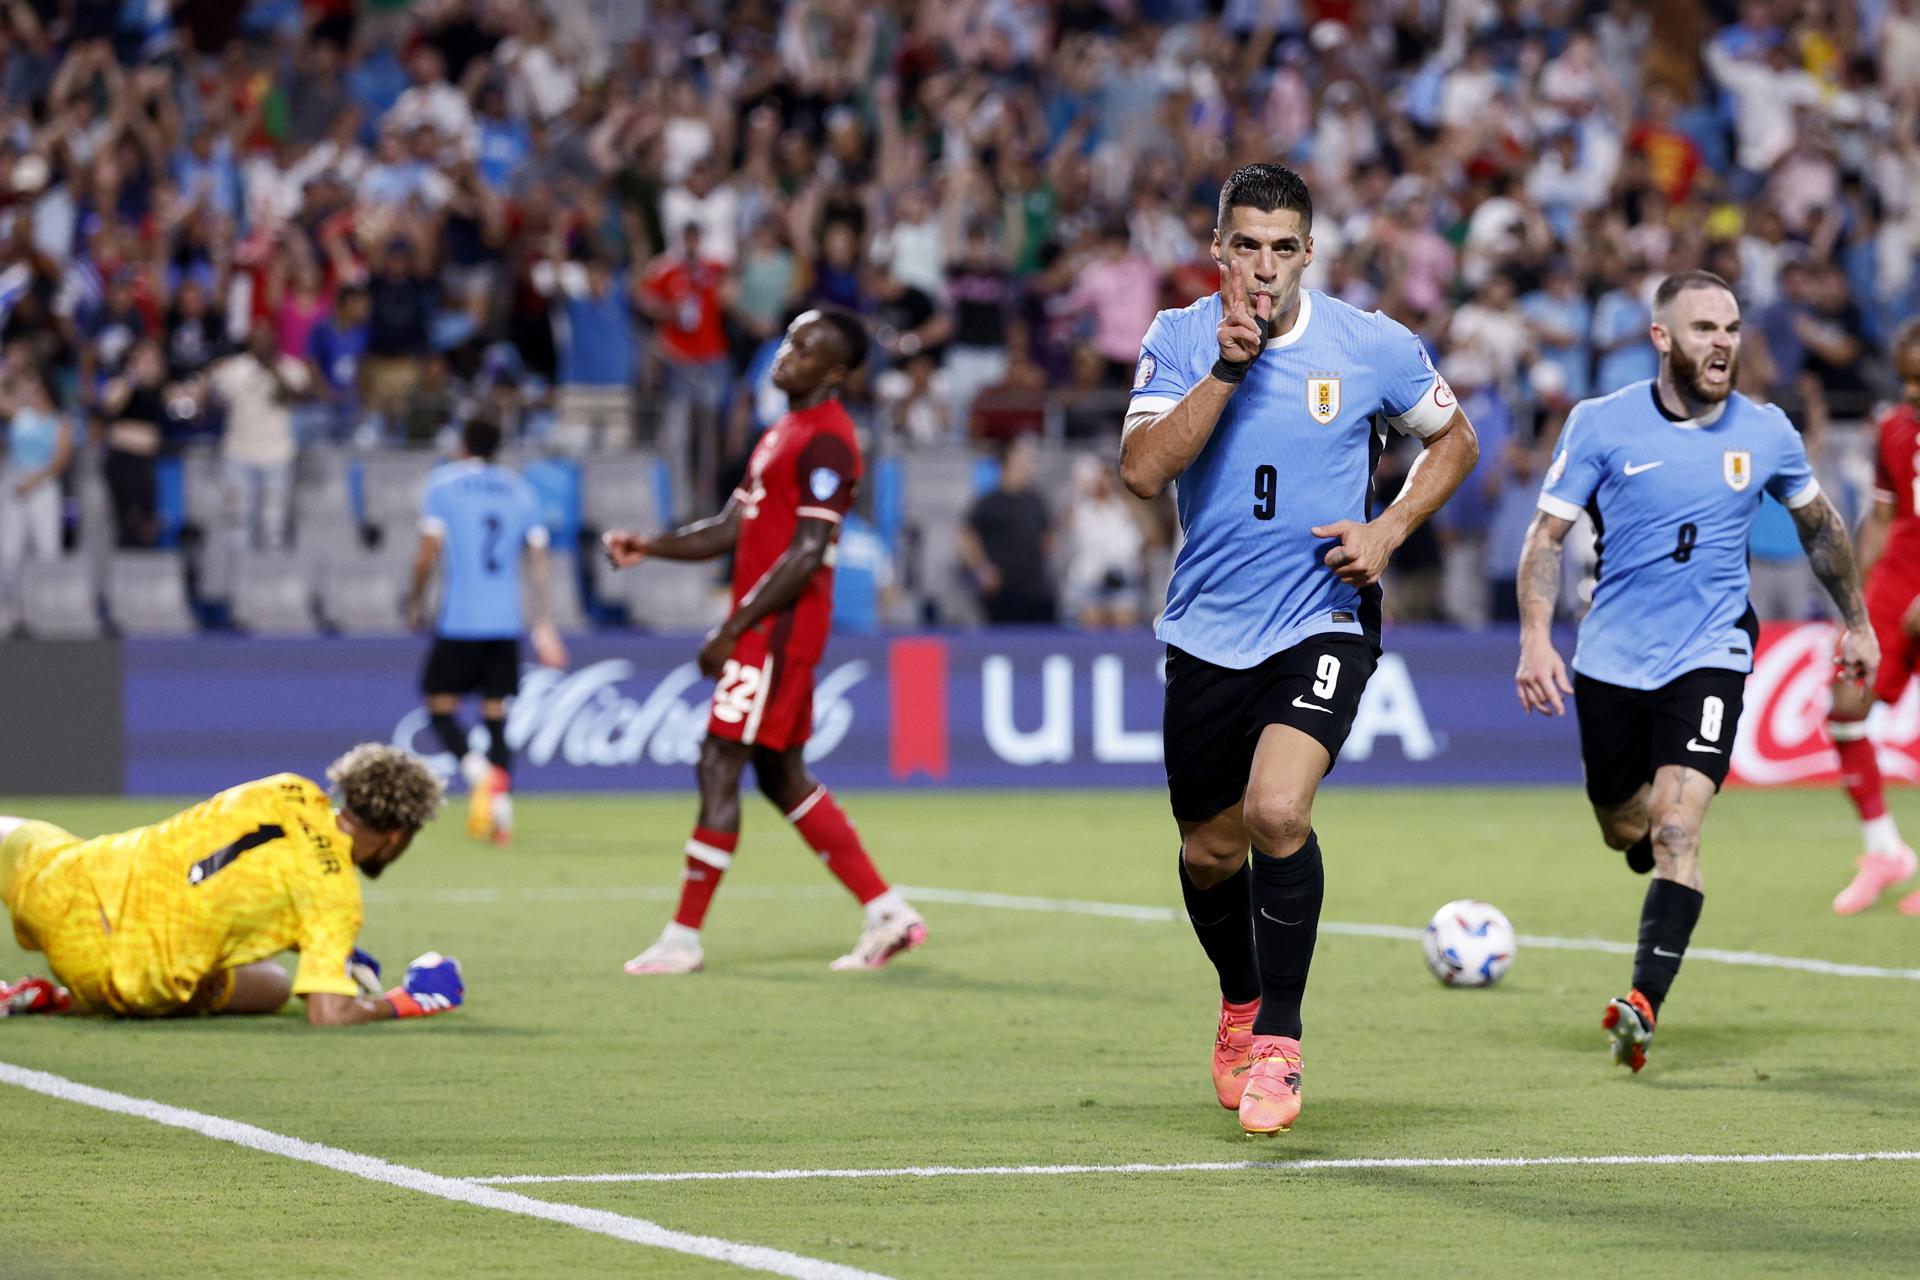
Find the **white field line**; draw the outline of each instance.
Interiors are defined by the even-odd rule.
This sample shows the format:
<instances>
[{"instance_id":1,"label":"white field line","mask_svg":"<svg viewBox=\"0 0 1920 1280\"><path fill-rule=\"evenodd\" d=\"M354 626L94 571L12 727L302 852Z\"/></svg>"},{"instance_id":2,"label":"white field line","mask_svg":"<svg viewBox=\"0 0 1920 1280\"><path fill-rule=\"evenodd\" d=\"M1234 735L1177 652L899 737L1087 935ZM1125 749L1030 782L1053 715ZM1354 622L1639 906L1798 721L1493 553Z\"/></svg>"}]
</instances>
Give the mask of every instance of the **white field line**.
<instances>
[{"instance_id":1,"label":"white field line","mask_svg":"<svg viewBox=\"0 0 1920 1280\"><path fill-rule=\"evenodd\" d=\"M898 887L905 896L924 902L992 909L1088 916L1154 924L1182 922L1185 913L1170 907L1039 897L905 885ZM678 896L677 886L554 886L506 890L487 888L424 890L416 893L367 890L364 896L369 903L426 902L443 903L669 901ZM1803 972L1840 977L1920 981L1920 968L1894 968L1744 951L1691 946L1686 957L1696 961ZM1523 947L1632 956L1635 944L1604 939L1521 934L1517 940ZM1421 928L1377 923L1321 921L1321 934L1413 941L1424 936ZM728 900L838 897L843 892L834 885L804 887L743 886L728 890Z\"/></svg>"},{"instance_id":2,"label":"white field line","mask_svg":"<svg viewBox=\"0 0 1920 1280\"><path fill-rule=\"evenodd\" d=\"M469 1179L476 1185L517 1185L574 1183L669 1183L719 1181L788 1181L848 1179L1154 1174L1264 1170L1290 1171L1404 1169L1508 1169L1541 1167L1802 1164L1920 1161L1920 1151L1806 1153L1601 1155L1589 1156L1307 1159L1291 1161L1252 1161L1090 1165L925 1166L861 1169L797 1169L616 1173L573 1175L511 1175Z\"/></svg>"},{"instance_id":3,"label":"white field line","mask_svg":"<svg viewBox=\"0 0 1920 1280\"><path fill-rule=\"evenodd\" d=\"M639 1218L507 1192L276 1133L236 1121L89 1086L56 1075L0 1062L0 1082L61 1100L190 1131L212 1139L319 1166L426 1195L551 1222L635 1244L732 1264L743 1268L803 1280L886 1280L875 1273L761 1246L676 1231Z\"/></svg>"}]
</instances>

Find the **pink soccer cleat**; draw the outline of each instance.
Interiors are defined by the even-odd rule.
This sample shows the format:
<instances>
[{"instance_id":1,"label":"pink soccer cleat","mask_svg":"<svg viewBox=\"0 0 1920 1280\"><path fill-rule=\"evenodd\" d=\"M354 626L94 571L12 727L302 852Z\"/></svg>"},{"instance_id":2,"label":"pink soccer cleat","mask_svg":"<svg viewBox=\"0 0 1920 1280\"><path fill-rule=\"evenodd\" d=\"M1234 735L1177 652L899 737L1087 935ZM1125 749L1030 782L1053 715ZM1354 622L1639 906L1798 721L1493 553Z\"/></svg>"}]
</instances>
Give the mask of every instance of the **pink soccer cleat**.
<instances>
[{"instance_id":1,"label":"pink soccer cleat","mask_svg":"<svg viewBox=\"0 0 1920 1280\"><path fill-rule=\"evenodd\" d=\"M1250 1136L1266 1136L1290 1130L1302 1107L1303 1054L1299 1041L1293 1037L1252 1036L1251 1062L1238 1108L1239 1119L1244 1132Z\"/></svg>"},{"instance_id":2,"label":"pink soccer cleat","mask_svg":"<svg viewBox=\"0 0 1920 1280\"><path fill-rule=\"evenodd\" d=\"M1920 917L1920 890L1916 890L1902 898L1897 904L1896 909L1902 915L1912 917Z\"/></svg>"},{"instance_id":3,"label":"pink soccer cleat","mask_svg":"<svg viewBox=\"0 0 1920 1280\"><path fill-rule=\"evenodd\" d=\"M1229 1004L1223 997L1216 1039L1212 1056L1212 1074L1219 1103L1225 1109L1238 1111L1252 1060L1252 1025L1259 1006L1258 999L1242 1005Z\"/></svg>"},{"instance_id":4,"label":"pink soccer cleat","mask_svg":"<svg viewBox=\"0 0 1920 1280\"><path fill-rule=\"evenodd\" d=\"M830 963L830 970L841 971L882 968L895 956L923 945L928 935L924 919L916 912L909 908L870 922L864 928L852 951Z\"/></svg>"},{"instance_id":5,"label":"pink soccer cleat","mask_svg":"<svg viewBox=\"0 0 1920 1280\"><path fill-rule=\"evenodd\" d=\"M1864 911L1873 905L1883 893L1914 875L1920 864L1913 850L1903 845L1893 852L1871 852L1861 855L1857 861L1858 869L1852 881L1833 899L1833 910L1840 915L1851 915Z\"/></svg>"}]
</instances>

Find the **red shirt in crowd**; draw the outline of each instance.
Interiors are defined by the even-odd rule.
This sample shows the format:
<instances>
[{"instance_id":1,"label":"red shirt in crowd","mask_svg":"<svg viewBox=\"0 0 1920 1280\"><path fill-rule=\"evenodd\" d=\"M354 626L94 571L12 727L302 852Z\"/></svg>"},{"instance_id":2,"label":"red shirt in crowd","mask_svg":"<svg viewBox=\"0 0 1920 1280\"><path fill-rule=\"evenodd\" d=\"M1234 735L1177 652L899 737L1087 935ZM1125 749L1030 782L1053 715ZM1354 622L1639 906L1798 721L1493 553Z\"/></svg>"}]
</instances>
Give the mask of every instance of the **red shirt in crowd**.
<instances>
[{"instance_id":1,"label":"red shirt in crowd","mask_svg":"<svg viewBox=\"0 0 1920 1280\"><path fill-rule=\"evenodd\" d=\"M722 317L722 290L726 276L725 265L709 260L689 261L676 253L657 258L641 281L644 294L668 310L665 318L658 320L658 333L668 358L683 363L707 363L726 356L728 348Z\"/></svg>"}]
</instances>

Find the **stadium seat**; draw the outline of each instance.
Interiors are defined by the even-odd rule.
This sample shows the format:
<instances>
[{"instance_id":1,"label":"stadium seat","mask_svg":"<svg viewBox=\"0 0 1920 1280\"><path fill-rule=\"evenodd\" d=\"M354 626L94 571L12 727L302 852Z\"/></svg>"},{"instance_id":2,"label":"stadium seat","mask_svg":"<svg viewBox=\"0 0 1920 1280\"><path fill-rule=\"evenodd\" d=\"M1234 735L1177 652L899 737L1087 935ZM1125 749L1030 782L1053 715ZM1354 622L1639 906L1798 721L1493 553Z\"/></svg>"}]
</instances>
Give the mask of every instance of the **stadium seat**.
<instances>
[{"instance_id":1,"label":"stadium seat","mask_svg":"<svg viewBox=\"0 0 1920 1280\"><path fill-rule=\"evenodd\" d=\"M407 632L402 612L403 580L394 572L392 559L374 554L338 557L327 562L320 572L320 610L327 624L347 635L399 635Z\"/></svg>"},{"instance_id":2,"label":"stadium seat","mask_svg":"<svg viewBox=\"0 0 1920 1280\"><path fill-rule=\"evenodd\" d=\"M249 553L238 562L233 595L233 621L245 631L266 635L311 635L318 629L313 607L314 579L311 565L295 553Z\"/></svg>"},{"instance_id":3,"label":"stadium seat","mask_svg":"<svg viewBox=\"0 0 1920 1280\"><path fill-rule=\"evenodd\" d=\"M184 557L176 551L130 551L117 553L108 561L105 596L108 618L117 631L128 636L166 636L191 635L197 628L188 600Z\"/></svg>"},{"instance_id":4,"label":"stadium seat","mask_svg":"<svg viewBox=\"0 0 1920 1280\"><path fill-rule=\"evenodd\" d=\"M441 459L428 451L382 450L363 455L359 462L362 479L363 519L365 523L385 529L394 526L410 528L416 526L421 513L424 488L427 477Z\"/></svg>"},{"instance_id":5,"label":"stadium seat","mask_svg":"<svg viewBox=\"0 0 1920 1280\"><path fill-rule=\"evenodd\" d=\"M216 447L210 443L197 443L186 447L181 456L186 524L209 532L222 526L225 516L225 496L224 469Z\"/></svg>"},{"instance_id":6,"label":"stadium seat","mask_svg":"<svg viewBox=\"0 0 1920 1280\"><path fill-rule=\"evenodd\" d=\"M19 585L21 620L26 633L37 638L54 639L82 639L99 637L103 630L91 571L85 559L76 555L57 560L25 562L21 567Z\"/></svg>"},{"instance_id":7,"label":"stadium seat","mask_svg":"<svg viewBox=\"0 0 1920 1280\"><path fill-rule=\"evenodd\" d=\"M300 530L309 520L351 516L352 509L348 479L348 460L343 448L327 445L312 445L302 450L297 463L292 501L295 528Z\"/></svg>"},{"instance_id":8,"label":"stadium seat","mask_svg":"<svg viewBox=\"0 0 1920 1280\"><path fill-rule=\"evenodd\" d=\"M631 528L645 532L658 530L662 520L657 494L657 459L650 453L636 452L621 454L596 454L584 460L582 466L581 510L585 526L596 532L612 528Z\"/></svg>"},{"instance_id":9,"label":"stadium seat","mask_svg":"<svg viewBox=\"0 0 1920 1280\"><path fill-rule=\"evenodd\" d=\"M295 530L295 552L313 574L322 566L336 559L355 557L363 552L363 542L360 526L347 512L314 512L297 524Z\"/></svg>"}]
</instances>

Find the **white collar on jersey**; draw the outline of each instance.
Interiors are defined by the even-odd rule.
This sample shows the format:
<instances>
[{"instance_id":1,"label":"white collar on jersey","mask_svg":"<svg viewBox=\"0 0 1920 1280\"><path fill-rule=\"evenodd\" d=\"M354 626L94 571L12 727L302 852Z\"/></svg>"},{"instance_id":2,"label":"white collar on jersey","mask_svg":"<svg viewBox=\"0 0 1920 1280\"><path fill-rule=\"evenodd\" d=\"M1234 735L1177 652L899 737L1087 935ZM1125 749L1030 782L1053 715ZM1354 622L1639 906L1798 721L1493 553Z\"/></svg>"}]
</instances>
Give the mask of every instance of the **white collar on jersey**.
<instances>
[{"instance_id":1,"label":"white collar on jersey","mask_svg":"<svg viewBox=\"0 0 1920 1280\"><path fill-rule=\"evenodd\" d=\"M1295 322L1286 333L1269 338L1263 350L1272 350L1281 349L1293 345L1303 337L1310 318L1312 306L1310 293L1303 287L1299 293L1299 309Z\"/></svg>"},{"instance_id":2,"label":"white collar on jersey","mask_svg":"<svg viewBox=\"0 0 1920 1280\"><path fill-rule=\"evenodd\" d=\"M1723 400L1701 415L1691 419L1678 419L1670 417L1663 411L1662 416L1670 425L1683 430L1694 430L1712 426L1722 417L1726 410L1730 400Z\"/></svg>"}]
</instances>

